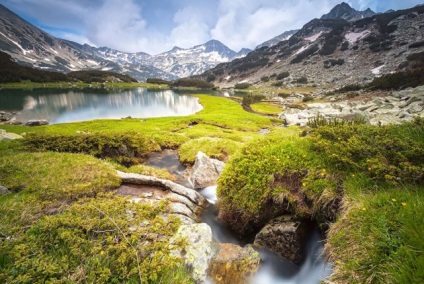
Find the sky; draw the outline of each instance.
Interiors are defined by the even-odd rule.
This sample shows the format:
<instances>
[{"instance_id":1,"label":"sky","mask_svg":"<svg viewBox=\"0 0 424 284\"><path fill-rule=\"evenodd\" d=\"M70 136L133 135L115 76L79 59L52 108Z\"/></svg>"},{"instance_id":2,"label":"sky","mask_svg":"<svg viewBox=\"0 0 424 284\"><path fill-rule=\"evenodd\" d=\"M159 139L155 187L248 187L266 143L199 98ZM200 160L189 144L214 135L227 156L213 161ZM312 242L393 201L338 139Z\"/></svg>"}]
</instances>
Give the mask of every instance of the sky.
<instances>
[{"instance_id":1,"label":"sky","mask_svg":"<svg viewBox=\"0 0 424 284\"><path fill-rule=\"evenodd\" d=\"M220 41L237 52L242 48L254 48L261 43L289 30L298 29L314 18L320 17L342 1L338 0L0 0L0 4L5 6L31 23L54 36L99 47L105 46L127 52L146 52L153 55L168 51L175 46L187 48L215 39ZM396 10L408 8L424 3L424 0L344 0L357 10L371 9L376 12L384 12L390 9Z\"/></svg>"}]
</instances>

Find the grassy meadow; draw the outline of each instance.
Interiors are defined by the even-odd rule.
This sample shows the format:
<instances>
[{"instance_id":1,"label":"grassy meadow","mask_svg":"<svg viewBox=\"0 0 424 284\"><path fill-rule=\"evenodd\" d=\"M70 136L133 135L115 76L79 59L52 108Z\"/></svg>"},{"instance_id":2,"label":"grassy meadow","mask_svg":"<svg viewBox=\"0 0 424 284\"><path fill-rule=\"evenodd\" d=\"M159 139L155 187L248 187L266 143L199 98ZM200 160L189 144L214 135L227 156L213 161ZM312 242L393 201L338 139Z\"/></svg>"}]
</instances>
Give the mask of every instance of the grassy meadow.
<instances>
[{"instance_id":1,"label":"grassy meadow","mask_svg":"<svg viewBox=\"0 0 424 284\"><path fill-rule=\"evenodd\" d=\"M225 98L202 95L195 95L204 108L199 113L188 116L139 119L99 120L34 127L1 125L1 129L23 135L22 140L0 141L0 184L10 189L12 193L0 196L0 282L9 283L144 283L193 283L181 260L172 256L169 241L181 223L176 219L165 220L160 216L167 204L158 206L135 204L110 192L121 184L115 170L147 174L163 178L172 178L168 172L143 165L149 153L168 148L177 149L182 163L192 165L198 150L228 163L218 184L219 219L242 235L248 235L260 228L270 217L286 212L315 221L327 232L325 249L330 261L334 262L334 272L330 279L334 283L422 283L424 278L423 236L424 188L424 123L422 119L399 126L371 126L360 124L321 125L311 129L307 137L299 127L283 128L279 120L244 111L239 103ZM259 112L270 113L278 111L267 103L251 104ZM263 136L257 132L265 128L271 131ZM174 246L185 246L183 239Z\"/></svg>"}]
</instances>

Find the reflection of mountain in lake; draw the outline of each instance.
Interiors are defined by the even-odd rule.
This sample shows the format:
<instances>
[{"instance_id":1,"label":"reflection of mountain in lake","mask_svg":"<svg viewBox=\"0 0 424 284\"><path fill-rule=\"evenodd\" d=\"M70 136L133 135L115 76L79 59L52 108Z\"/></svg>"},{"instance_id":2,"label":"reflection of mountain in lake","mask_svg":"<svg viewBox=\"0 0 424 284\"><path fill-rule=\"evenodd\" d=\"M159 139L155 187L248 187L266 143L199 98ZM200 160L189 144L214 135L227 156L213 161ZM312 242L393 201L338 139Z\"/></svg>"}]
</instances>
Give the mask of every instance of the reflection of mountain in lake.
<instances>
[{"instance_id":1,"label":"reflection of mountain in lake","mask_svg":"<svg viewBox=\"0 0 424 284\"><path fill-rule=\"evenodd\" d=\"M193 114L201 110L202 106L198 103L198 99L190 96L182 95L178 95L169 90L163 91L148 91L142 88L138 88L119 92L112 94L94 94L89 92L75 91L70 91L63 93L44 95L34 95L26 96L18 120L26 121L30 119L47 119L53 123L58 123L80 121L96 119L107 119L127 117L129 116L139 118L173 116L181 116Z\"/></svg>"}]
</instances>

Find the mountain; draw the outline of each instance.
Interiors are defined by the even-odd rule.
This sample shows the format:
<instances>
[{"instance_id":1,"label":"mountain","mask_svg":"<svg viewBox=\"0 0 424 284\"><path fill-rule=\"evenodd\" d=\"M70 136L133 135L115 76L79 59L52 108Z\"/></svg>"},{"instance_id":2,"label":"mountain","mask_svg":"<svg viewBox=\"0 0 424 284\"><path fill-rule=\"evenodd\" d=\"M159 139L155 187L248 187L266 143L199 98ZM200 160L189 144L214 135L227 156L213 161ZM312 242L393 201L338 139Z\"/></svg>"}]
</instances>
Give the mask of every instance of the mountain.
<instances>
[{"instance_id":1,"label":"mountain","mask_svg":"<svg viewBox=\"0 0 424 284\"><path fill-rule=\"evenodd\" d=\"M287 40L293 35L300 30L289 30L291 31L287 31L271 39L264 42L256 47L255 49L258 49L264 47L264 46L271 47L277 44L282 41Z\"/></svg>"},{"instance_id":2,"label":"mountain","mask_svg":"<svg viewBox=\"0 0 424 284\"><path fill-rule=\"evenodd\" d=\"M343 19L351 22L354 21L365 18L370 17L371 17L377 13L374 12L370 9L369 8L363 11L358 11L354 9L348 4L344 2L342 2L342 3L335 6L329 13L322 16L321 19L325 20L332 19Z\"/></svg>"},{"instance_id":3,"label":"mountain","mask_svg":"<svg viewBox=\"0 0 424 284\"><path fill-rule=\"evenodd\" d=\"M228 62L236 58L239 58L244 56L252 50L246 49L242 49L238 53L232 50L217 40L211 40L204 44L199 45L186 49L175 47L172 50L152 57L152 66L181 78L182 77L186 77L197 74L200 74L214 67L220 63Z\"/></svg>"},{"instance_id":4,"label":"mountain","mask_svg":"<svg viewBox=\"0 0 424 284\"><path fill-rule=\"evenodd\" d=\"M246 82L251 84L286 85L305 83L323 85L342 86L348 84L365 84L382 75L418 67L424 65L424 7L414 7L414 8L376 15L351 22L343 19L315 19L306 24L296 33L286 41L282 41L273 46L256 49L243 58L221 64L194 78L211 81L216 85L223 87L234 87L237 83Z\"/></svg>"},{"instance_id":5,"label":"mountain","mask_svg":"<svg viewBox=\"0 0 424 284\"><path fill-rule=\"evenodd\" d=\"M204 44L186 49L176 47L170 51L157 55L150 55L144 52L132 53L124 52L105 47L99 48L54 37L32 25L5 7L0 4L0 50L9 54L19 64L45 70L64 72L95 69L96 70L111 71L128 75L140 81L144 81L148 78L160 78L168 80L199 74L221 63L245 56L251 50L243 49L237 53L218 41L212 40Z\"/></svg>"}]
</instances>

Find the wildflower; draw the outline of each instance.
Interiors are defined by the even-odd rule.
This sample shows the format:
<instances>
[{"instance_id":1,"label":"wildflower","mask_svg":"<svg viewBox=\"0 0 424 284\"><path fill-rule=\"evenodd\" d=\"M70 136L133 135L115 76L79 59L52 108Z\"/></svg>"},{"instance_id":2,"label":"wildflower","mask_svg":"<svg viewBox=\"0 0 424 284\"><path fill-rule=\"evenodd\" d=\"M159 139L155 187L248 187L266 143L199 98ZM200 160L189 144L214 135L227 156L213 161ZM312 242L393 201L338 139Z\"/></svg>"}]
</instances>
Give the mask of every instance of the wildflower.
<instances>
[{"instance_id":1,"label":"wildflower","mask_svg":"<svg viewBox=\"0 0 424 284\"><path fill-rule=\"evenodd\" d=\"M102 256L104 253L103 249L100 253Z\"/></svg>"},{"instance_id":2,"label":"wildflower","mask_svg":"<svg viewBox=\"0 0 424 284\"><path fill-rule=\"evenodd\" d=\"M408 204L405 202L400 203L403 205L401 206L406 206Z\"/></svg>"},{"instance_id":3,"label":"wildflower","mask_svg":"<svg viewBox=\"0 0 424 284\"><path fill-rule=\"evenodd\" d=\"M366 208L364 207L361 209L364 211L366 211Z\"/></svg>"},{"instance_id":4,"label":"wildflower","mask_svg":"<svg viewBox=\"0 0 424 284\"><path fill-rule=\"evenodd\" d=\"M391 201L396 202L396 199L394 198L391 199L393 200Z\"/></svg>"},{"instance_id":5,"label":"wildflower","mask_svg":"<svg viewBox=\"0 0 424 284\"><path fill-rule=\"evenodd\" d=\"M355 177L355 174L351 174L352 177Z\"/></svg>"}]
</instances>

